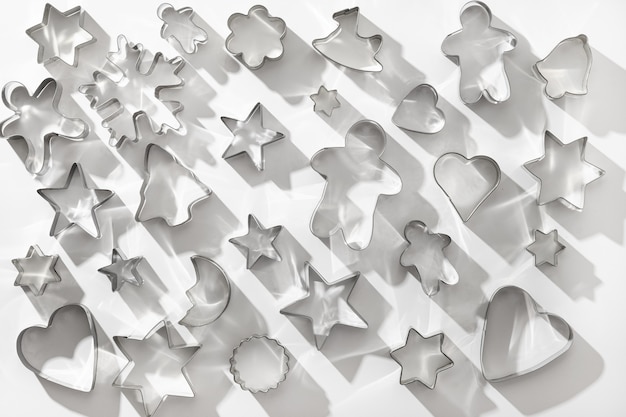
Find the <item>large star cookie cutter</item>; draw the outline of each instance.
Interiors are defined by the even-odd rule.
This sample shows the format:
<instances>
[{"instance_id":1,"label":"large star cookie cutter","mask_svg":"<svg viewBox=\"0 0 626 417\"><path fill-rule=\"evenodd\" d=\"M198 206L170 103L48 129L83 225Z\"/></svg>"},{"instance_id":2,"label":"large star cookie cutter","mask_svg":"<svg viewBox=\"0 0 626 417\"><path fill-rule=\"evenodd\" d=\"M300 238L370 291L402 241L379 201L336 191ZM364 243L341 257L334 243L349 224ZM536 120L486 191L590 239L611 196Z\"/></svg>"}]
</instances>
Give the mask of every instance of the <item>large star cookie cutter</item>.
<instances>
[{"instance_id":1,"label":"large star cookie cutter","mask_svg":"<svg viewBox=\"0 0 626 417\"><path fill-rule=\"evenodd\" d=\"M565 145L551 132L546 130L544 137L544 155L539 158L525 163L523 167L539 181L539 191L536 204L543 205L557 200L567 207L576 210L582 210L584 205L584 194L587 185L603 176L606 172L585 160L585 151L588 137L581 138Z\"/></svg>"},{"instance_id":2,"label":"large star cookie cutter","mask_svg":"<svg viewBox=\"0 0 626 417\"><path fill-rule=\"evenodd\" d=\"M38 44L38 49L37 62L47 64L59 60L70 66L77 67L79 49L97 41L96 38L84 28L84 14L80 6L75 7L62 13L48 2L44 8L42 23L36 25L26 30L26 34Z\"/></svg>"},{"instance_id":3,"label":"large star cookie cutter","mask_svg":"<svg viewBox=\"0 0 626 417\"><path fill-rule=\"evenodd\" d=\"M265 393L272 389L276 389L286 378L289 371L289 357L284 346L277 340L264 335L253 335L241 341L238 346L234 348L230 361L230 371L233 376L234 382L240 385L242 389L255 393Z\"/></svg>"},{"instance_id":4,"label":"large star cookie cutter","mask_svg":"<svg viewBox=\"0 0 626 417\"><path fill-rule=\"evenodd\" d=\"M175 40L186 53L191 54L196 53L199 45L205 44L208 40L208 36L205 30L201 28L193 22L194 10L190 7L186 7L176 10L171 4L163 3L157 8L157 16L164 22L161 28L160 34L163 39L170 40Z\"/></svg>"},{"instance_id":5,"label":"large star cookie cutter","mask_svg":"<svg viewBox=\"0 0 626 417\"><path fill-rule=\"evenodd\" d=\"M265 228L262 225L254 215L249 214L248 219L248 233L244 235L229 239L229 242L238 247L246 256L247 261L246 264L247 269L251 269L258 260L262 257L277 261L281 260L280 254L273 243L283 228L281 225Z\"/></svg>"},{"instance_id":6,"label":"large star cookie cutter","mask_svg":"<svg viewBox=\"0 0 626 417\"><path fill-rule=\"evenodd\" d=\"M253 70L259 69L267 60L278 60L283 56L284 48L282 41L287 32L287 26L281 18L271 16L266 8L261 5L255 5L249 9L248 14L235 13L228 18L228 26L231 32L226 39L225 46L230 53L240 58L246 67Z\"/></svg>"},{"instance_id":7,"label":"large star cookie cutter","mask_svg":"<svg viewBox=\"0 0 626 417\"><path fill-rule=\"evenodd\" d=\"M400 176L391 166L381 159L386 145L386 134L380 125L370 120L362 120L354 124L346 134L345 146L325 148L317 152L311 159L311 167L327 181L320 201L313 214L310 224L311 233L320 238L328 238L340 230L347 245L354 250L362 250L368 246L372 238L375 209L380 195L395 195L401 191L402 183Z\"/></svg>"},{"instance_id":8,"label":"large star cookie cutter","mask_svg":"<svg viewBox=\"0 0 626 417\"><path fill-rule=\"evenodd\" d=\"M442 130L445 125L445 116L442 110L437 107L438 95L434 87L428 84L420 84L410 91L398 106L392 117L392 122L397 126L403 129L419 133L433 134Z\"/></svg>"},{"instance_id":9,"label":"large star cookie cutter","mask_svg":"<svg viewBox=\"0 0 626 417\"><path fill-rule=\"evenodd\" d=\"M92 237L97 238L101 237L100 229L96 214L97 209L99 208L115 194L112 190L89 188L80 163L73 163L64 186L60 188L50 188L38 189L37 191L52 207L55 211L55 215L50 232L50 236L57 236L72 226L76 225Z\"/></svg>"},{"instance_id":10,"label":"large star cookie cutter","mask_svg":"<svg viewBox=\"0 0 626 417\"><path fill-rule=\"evenodd\" d=\"M196 396L186 371L186 367L201 347L201 345L173 345L168 322L161 321L142 339L118 336L113 338L117 346L128 360L126 366L122 369L113 382L114 387L139 391L140 398L143 405L146 417L150 417L155 414L164 401L170 396L185 397L190 398Z\"/></svg>"},{"instance_id":11,"label":"large star cookie cutter","mask_svg":"<svg viewBox=\"0 0 626 417\"><path fill-rule=\"evenodd\" d=\"M161 134L170 129L179 129L181 125L177 115L184 108L181 102L161 98L161 94L164 90L181 89L185 83L179 74L186 62L179 57L168 60L160 53L156 53L150 64L146 65L145 52L142 45L129 43L122 34L117 39L118 51L110 53L107 58L112 70L108 72L96 71L93 76L94 83L81 85L78 90L89 99L91 107L102 117L102 126L108 129L110 136L109 145L119 147L126 138L136 143L140 136L138 122L142 114L147 116L154 131Z\"/></svg>"},{"instance_id":12,"label":"large star cookie cutter","mask_svg":"<svg viewBox=\"0 0 626 417\"><path fill-rule=\"evenodd\" d=\"M13 264L18 271L18 275L14 283L14 286L28 287L35 296L41 296L44 292L48 284L60 282L61 278L55 268L58 260L58 255L45 256L38 245L32 245L28 250L26 256L22 258L17 258L12 260Z\"/></svg>"},{"instance_id":13,"label":"large star cookie cutter","mask_svg":"<svg viewBox=\"0 0 626 417\"><path fill-rule=\"evenodd\" d=\"M573 341L573 333L570 327L561 317L545 312L526 291L518 287L512 286L507 286L499 289L493 294L487 308L483 331L481 346L481 366L484 377L491 382L497 382L527 374L544 366L561 355L569 349Z\"/></svg>"},{"instance_id":14,"label":"large star cookie cutter","mask_svg":"<svg viewBox=\"0 0 626 417\"><path fill-rule=\"evenodd\" d=\"M423 222L414 220L407 223L404 232L405 239L408 241L409 245L402 253L400 259L400 264L405 267L414 267L417 271L420 282L423 290L428 296L432 296L438 293L441 282L448 285L453 285L459 282L459 275L452 265L445 256L444 249L450 245L451 240L448 235L431 232Z\"/></svg>"},{"instance_id":15,"label":"large star cookie cutter","mask_svg":"<svg viewBox=\"0 0 626 417\"><path fill-rule=\"evenodd\" d=\"M442 43L442 50L445 55L456 59L461 70L460 89L460 97L464 103L471 104L479 101L482 96L490 102L495 104L507 100L510 96L510 87L504 64L503 54L514 49L517 41L514 35L507 31L491 26L492 14L487 5L479 1L470 1L463 6L460 13L461 29L447 36Z\"/></svg>"},{"instance_id":16,"label":"large star cookie cutter","mask_svg":"<svg viewBox=\"0 0 626 417\"><path fill-rule=\"evenodd\" d=\"M551 100L555 100L567 95L585 95L589 91L587 86L592 64L592 53L588 43L587 35L581 34L577 36L565 39L558 43L552 51L543 59L534 64L533 68L535 72L546 84L544 90L545 95Z\"/></svg>"},{"instance_id":17,"label":"large star cookie cutter","mask_svg":"<svg viewBox=\"0 0 626 417\"><path fill-rule=\"evenodd\" d=\"M40 378L71 389L86 392L92 391L95 385L97 369L98 341L95 323L91 313L85 306L78 304L69 304L59 308L52 313L47 326L34 326L23 330L18 336L16 345L18 355L24 366Z\"/></svg>"},{"instance_id":18,"label":"large star cookie cutter","mask_svg":"<svg viewBox=\"0 0 626 417\"><path fill-rule=\"evenodd\" d=\"M333 14L332 18L338 23L338 27L334 31L324 38L316 39L312 41L313 47L324 56L331 61L339 65L359 71L368 72L379 72L383 70L382 64L375 58L380 49L382 44L382 36L379 34L367 37L361 36L358 31L359 8L355 7L348 9L344 9Z\"/></svg>"},{"instance_id":19,"label":"large star cookie cutter","mask_svg":"<svg viewBox=\"0 0 626 417\"><path fill-rule=\"evenodd\" d=\"M25 162L26 169L33 174L41 175L45 173L49 165L51 142L52 138L60 138L75 141L82 141L89 132L88 125L80 119L67 117L59 111L59 106L62 90L54 79L48 78L43 81L31 96L25 86L17 82L6 83L2 91L2 99L6 107L13 111L14 115L0 123L0 134L9 139L23 139L28 147Z\"/></svg>"},{"instance_id":20,"label":"large star cookie cutter","mask_svg":"<svg viewBox=\"0 0 626 417\"><path fill-rule=\"evenodd\" d=\"M141 200L135 217L137 221L144 222L158 218L163 219L169 227L179 226L192 220L192 210L194 205L210 196L213 192L197 178L195 174L170 153L155 143L151 143L146 147L145 156L145 176L140 192Z\"/></svg>"},{"instance_id":21,"label":"large star cookie cutter","mask_svg":"<svg viewBox=\"0 0 626 417\"><path fill-rule=\"evenodd\" d=\"M330 284L316 271L310 263L305 262L305 271L307 275L308 287L306 295L302 298L280 310L281 314L307 318L311 323L317 349L321 350L333 327L338 324L364 329L368 327L367 323L354 309L349 302L350 295L360 276L359 272L347 276Z\"/></svg>"}]
</instances>

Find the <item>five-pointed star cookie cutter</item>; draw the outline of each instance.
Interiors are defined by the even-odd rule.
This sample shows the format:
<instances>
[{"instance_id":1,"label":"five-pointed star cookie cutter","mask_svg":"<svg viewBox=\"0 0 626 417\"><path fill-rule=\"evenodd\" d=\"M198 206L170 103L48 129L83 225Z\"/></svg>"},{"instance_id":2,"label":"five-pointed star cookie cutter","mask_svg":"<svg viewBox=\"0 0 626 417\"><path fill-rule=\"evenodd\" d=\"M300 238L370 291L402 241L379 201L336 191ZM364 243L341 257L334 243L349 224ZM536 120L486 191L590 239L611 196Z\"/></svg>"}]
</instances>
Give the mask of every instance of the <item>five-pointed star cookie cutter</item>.
<instances>
[{"instance_id":1,"label":"five-pointed star cookie cutter","mask_svg":"<svg viewBox=\"0 0 626 417\"><path fill-rule=\"evenodd\" d=\"M277 261L281 261L281 256L274 244L274 241L282 230L283 226L281 225L265 228L253 214L248 214L248 234L229 239L229 242L238 247L239 250L246 255L246 268L251 269L261 257Z\"/></svg>"},{"instance_id":2,"label":"five-pointed star cookie cutter","mask_svg":"<svg viewBox=\"0 0 626 417\"><path fill-rule=\"evenodd\" d=\"M230 371L233 376L234 382L240 385L242 389L255 393L264 393L277 388L286 378L289 371L289 356L284 346L277 340L264 335L255 334L241 341L239 345L234 348L230 361Z\"/></svg>"},{"instance_id":3,"label":"five-pointed star cookie cutter","mask_svg":"<svg viewBox=\"0 0 626 417\"><path fill-rule=\"evenodd\" d=\"M111 283L112 291L119 291L126 282L134 286L139 287L143 285L143 280L137 268L140 262L142 262L144 258L141 256L127 258L119 248L112 248L111 262L112 263L104 267L99 268L98 272L106 275L109 279Z\"/></svg>"},{"instance_id":4,"label":"five-pointed star cookie cutter","mask_svg":"<svg viewBox=\"0 0 626 417\"><path fill-rule=\"evenodd\" d=\"M31 245L24 258L17 258L12 260L13 264L18 271L18 275L14 283L14 286L28 287L35 296L42 296L48 284L60 282L61 279L55 267L58 260L58 255L45 256L38 245Z\"/></svg>"},{"instance_id":5,"label":"five-pointed star cookie cutter","mask_svg":"<svg viewBox=\"0 0 626 417\"><path fill-rule=\"evenodd\" d=\"M190 7L186 7L176 10L171 4L163 3L157 8L157 16L164 22L161 28L160 34L162 38L167 40L174 39L186 53L191 54L196 53L199 45L205 44L208 40L208 36L206 31L193 22L194 10Z\"/></svg>"}]
</instances>

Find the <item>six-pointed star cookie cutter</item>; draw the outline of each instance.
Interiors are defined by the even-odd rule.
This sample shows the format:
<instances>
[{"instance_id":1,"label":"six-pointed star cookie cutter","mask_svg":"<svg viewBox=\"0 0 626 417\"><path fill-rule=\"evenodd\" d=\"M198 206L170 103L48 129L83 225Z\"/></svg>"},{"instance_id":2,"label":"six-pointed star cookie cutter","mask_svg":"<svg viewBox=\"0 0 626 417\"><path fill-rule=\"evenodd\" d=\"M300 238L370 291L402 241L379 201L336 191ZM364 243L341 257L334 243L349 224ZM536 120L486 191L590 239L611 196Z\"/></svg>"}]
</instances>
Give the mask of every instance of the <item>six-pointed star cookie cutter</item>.
<instances>
[{"instance_id":1,"label":"six-pointed star cookie cutter","mask_svg":"<svg viewBox=\"0 0 626 417\"><path fill-rule=\"evenodd\" d=\"M290 369L289 364L289 356L284 346L277 340L264 335L255 334L241 341L239 345L234 348L230 361L230 371L233 376L234 382L240 385L242 389L255 393L265 393L276 388L285 380Z\"/></svg>"},{"instance_id":2,"label":"six-pointed star cookie cutter","mask_svg":"<svg viewBox=\"0 0 626 417\"><path fill-rule=\"evenodd\" d=\"M57 255L44 255L38 245L31 245L24 258L17 258L12 260L13 266L19 271L13 286L28 287L35 296L41 296L44 292L48 284L61 282L61 278L56 270L56 266L59 256Z\"/></svg>"}]
</instances>

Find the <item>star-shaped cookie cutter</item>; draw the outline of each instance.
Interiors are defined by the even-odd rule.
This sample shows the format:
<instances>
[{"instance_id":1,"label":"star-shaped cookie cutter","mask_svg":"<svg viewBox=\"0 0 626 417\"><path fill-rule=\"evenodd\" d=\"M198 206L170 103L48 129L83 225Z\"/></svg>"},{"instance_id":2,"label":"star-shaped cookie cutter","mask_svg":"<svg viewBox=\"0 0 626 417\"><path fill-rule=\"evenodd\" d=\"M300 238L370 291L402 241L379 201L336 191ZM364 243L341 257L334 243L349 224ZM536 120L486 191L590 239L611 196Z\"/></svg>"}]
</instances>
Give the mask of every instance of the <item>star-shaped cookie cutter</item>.
<instances>
[{"instance_id":1,"label":"star-shaped cookie cutter","mask_svg":"<svg viewBox=\"0 0 626 417\"><path fill-rule=\"evenodd\" d=\"M544 136L544 155L539 158L525 163L524 168L539 181L539 191L536 204L543 205L558 200L569 208L581 211L584 205L584 194L587 185L603 176L605 171L585 160L585 151L587 143L587 137L580 138L567 144L563 143L547 129Z\"/></svg>"},{"instance_id":2,"label":"star-shaped cookie cutter","mask_svg":"<svg viewBox=\"0 0 626 417\"><path fill-rule=\"evenodd\" d=\"M191 54L196 53L199 45L207 43L208 37L207 33L193 22L194 10L190 7L186 7L176 10L171 4L163 3L157 8L157 15L163 22L160 33L162 38L167 40L172 39L176 41L186 53Z\"/></svg>"},{"instance_id":3,"label":"star-shaped cookie cutter","mask_svg":"<svg viewBox=\"0 0 626 417\"><path fill-rule=\"evenodd\" d=\"M283 226L281 225L265 228L262 225L254 215L248 214L248 234L229 239L229 242L236 246L246 255L247 261L247 269L251 269L254 265L262 256L275 261L281 261L281 256L274 244L275 239L282 230Z\"/></svg>"},{"instance_id":4,"label":"star-shaped cookie cutter","mask_svg":"<svg viewBox=\"0 0 626 417\"><path fill-rule=\"evenodd\" d=\"M317 93L310 95L311 100L314 102L314 112L322 112L331 118L333 110L339 108L341 105L340 101L337 98L337 90L327 90L325 86L321 85Z\"/></svg>"},{"instance_id":5,"label":"star-shaped cookie cutter","mask_svg":"<svg viewBox=\"0 0 626 417\"><path fill-rule=\"evenodd\" d=\"M74 225L79 227L88 234L95 238L100 238L101 234L96 214L96 210L113 196L114 192L110 190L90 188L87 184L86 178L80 164L74 163L69 172L66 182L62 188L50 188L38 189L37 191L52 207L55 211L55 215L50 232L50 236L57 236L67 229ZM64 194L69 194L69 201L63 201ZM77 189L81 194L76 196ZM89 218L91 225L86 223Z\"/></svg>"},{"instance_id":6,"label":"star-shaped cookie cutter","mask_svg":"<svg viewBox=\"0 0 626 417\"><path fill-rule=\"evenodd\" d=\"M545 233L539 230L534 230L534 241L525 249L535 257L535 266L538 267L546 263L557 266L557 255L567 247L560 242L557 229L553 229L551 232Z\"/></svg>"},{"instance_id":7,"label":"star-shaped cookie cutter","mask_svg":"<svg viewBox=\"0 0 626 417\"><path fill-rule=\"evenodd\" d=\"M35 296L41 296L44 292L48 284L62 281L55 267L58 260L58 255L44 255L38 245L31 245L25 257L13 259L12 263L19 272L14 284L16 286L28 287Z\"/></svg>"},{"instance_id":8,"label":"star-shaped cookie cutter","mask_svg":"<svg viewBox=\"0 0 626 417\"><path fill-rule=\"evenodd\" d=\"M349 298L360 275L359 271L349 275L330 284L316 271L310 263L305 262L305 273L307 274L308 288L305 296L283 308L280 312L282 314L300 317L308 319L311 323L317 349L321 350L333 327L338 324L364 329L368 327L367 322L357 313L349 302Z\"/></svg>"},{"instance_id":9,"label":"star-shaped cookie cutter","mask_svg":"<svg viewBox=\"0 0 626 417\"><path fill-rule=\"evenodd\" d=\"M143 279L137 269L140 262L144 259L142 256L138 256L130 258L126 258L119 248L113 248L111 258L111 264L98 269L98 272L106 275L111 283L112 291L119 291L126 282L137 287L143 286Z\"/></svg>"}]
</instances>

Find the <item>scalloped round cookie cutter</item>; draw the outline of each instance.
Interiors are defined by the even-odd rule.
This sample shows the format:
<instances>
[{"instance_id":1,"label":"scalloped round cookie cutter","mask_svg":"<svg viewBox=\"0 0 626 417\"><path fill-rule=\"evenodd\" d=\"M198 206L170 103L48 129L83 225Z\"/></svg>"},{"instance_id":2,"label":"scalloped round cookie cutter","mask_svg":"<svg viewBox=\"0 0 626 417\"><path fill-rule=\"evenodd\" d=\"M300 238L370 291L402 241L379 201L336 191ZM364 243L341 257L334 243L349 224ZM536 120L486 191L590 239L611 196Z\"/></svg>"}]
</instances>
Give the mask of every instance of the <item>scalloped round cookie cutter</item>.
<instances>
[{"instance_id":1,"label":"scalloped round cookie cutter","mask_svg":"<svg viewBox=\"0 0 626 417\"><path fill-rule=\"evenodd\" d=\"M241 341L238 346L234 348L230 361L230 371L233 376L234 382L240 385L242 389L255 393L264 393L277 388L286 378L289 371L289 356L284 346L277 340L264 335L255 334Z\"/></svg>"}]
</instances>

